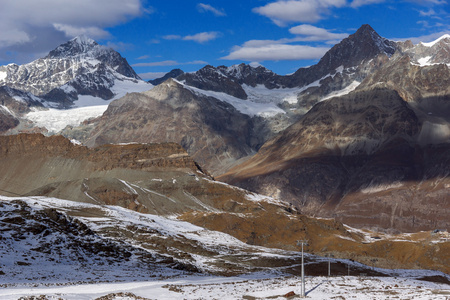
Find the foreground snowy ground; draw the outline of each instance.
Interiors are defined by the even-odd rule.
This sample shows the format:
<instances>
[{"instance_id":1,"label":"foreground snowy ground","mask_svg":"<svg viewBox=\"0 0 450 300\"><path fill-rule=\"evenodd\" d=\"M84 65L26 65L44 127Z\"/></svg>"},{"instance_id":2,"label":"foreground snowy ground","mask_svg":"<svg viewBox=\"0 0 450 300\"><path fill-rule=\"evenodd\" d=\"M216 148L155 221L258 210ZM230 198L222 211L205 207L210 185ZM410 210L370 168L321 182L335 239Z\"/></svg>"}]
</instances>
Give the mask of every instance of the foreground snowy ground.
<instances>
[{"instance_id":1,"label":"foreground snowy ground","mask_svg":"<svg viewBox=\"0 0 450 300\"><path fill-rule=\"evenodd\" d=\"M174 268L172 263L164 263L164 257L177 256L178 251L157 252L158 247L151 249L150 241L162 246L165 239L169 242L166 246L191 244L209 251L190 254L192 260L184 262L193 264L200 270L220 270L234 261L254 260L262 264L266 258L292 258L300 253L247 245L223 233L206 230L189 223L148 214L143 214L115 206L97 205L44 197L0 197L0 299L207 299L285 299L284 295L291 293L300 294L300 277L284 274L286 264L277 267L248 268L246 274L229 277L202 274ZM306 296L311 299L441 299L450 300L450 276L441 272L422 270L391 270L368 267L353 261L332 259L332 263L340 262L349 265L352 275L373 271L386 277L351 276L339 277L306 276ZM126 228L134 228L134 239L118 236L114 238L114 232L126 232ZM317 263L325 258L306 254L306 264ZM148 241L139 243L137 235L145 229L149 230ZM214 263L228 258L224 265ZM235 264L233 268L243 270L242 266ZM444 284L420 280L425 278ZM76 214L78 218L71 218L69 214ZM290 265L297 262L286 260ZM178 258L182 264L184 259Z\"/></svg>"},{"instance_id":2,"label":"foreground snowy ground","mask_svg":"<svg viewBox=\"0 0 450 300\"><path fill-rule=\"evenodd\" d=\"M29 299L33 296L47 295L45 299L96 299L103 296L110 295L106 299L286 299L285 295L293 291L298 296L300 292L300 277L276 277L268 278L261 274L255 275L229 278L209 276L190 276L161 280L137 282L113 283L40 287L36 287L32 284L0 289L0 299ZM399 277L351 277L306 277L306 296L310 299L437 299L450 299L450 285L440 284Z\"/></svg>"}]
</instances>

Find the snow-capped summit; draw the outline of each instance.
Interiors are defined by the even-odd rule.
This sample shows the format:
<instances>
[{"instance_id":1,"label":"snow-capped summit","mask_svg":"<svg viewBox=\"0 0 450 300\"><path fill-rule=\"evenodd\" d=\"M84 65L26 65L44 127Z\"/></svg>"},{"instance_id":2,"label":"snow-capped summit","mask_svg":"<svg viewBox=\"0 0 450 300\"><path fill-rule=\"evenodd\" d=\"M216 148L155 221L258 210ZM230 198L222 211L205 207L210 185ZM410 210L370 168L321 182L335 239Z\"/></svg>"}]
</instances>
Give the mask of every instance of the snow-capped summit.
<instances>
[{"instance_id":1,"label":"snow-capped summit","mask_svg":"<svg viewBox=\"0 0 450 300\"><path fill-rule=\"evenodd\" d=\"M107 47L100 46L97 42L90 38L84 35L76 37L65 43L59 46L55 49L50 52L46 58L58 58L77 55L82 53L86 53L93 50L93 49L97 48L97 50L102 50Z\"/></svg>"},{"instance_id":2,"label":"snow-capped summit","mask_svg":"<svg viewBox=\"0 0 450 300\"><path fill-rule=\"evenodd\" d=\"M51 102L56 102L58 106L66 107L72 105L79 95L88 95L107 100L112 99L116 94L114 87L118 81L123 82L139 83L142 81L125 59L117 52L111 48L100 45L95 41L85 36L78 36L50 51L48 55L30 63L22 65L11 64L6 66L0 66L0 86L5 85L26 92L30 92ZM142 86L138 89L142 91Z\"/></svg>"},{"instance_id":3,"label":"snow-capped summit","mask_svg":"<svg viewBox=\"0 0 450 300\"><path fill-rule=\"evenodd\" d=\"M422 45L428 47L432 47L443 40L444 40L445 43L449 44L450 42L450 34L444 34L444 35L433 41L428 43L425 43L421 42Z\"/></svg>"},{"instance_id":4,"label":"snow-capped summit","mask_svg":"<svg viewBox=\"0 0 450 300\"><path fill-rule=\"evenodd\" d=\"M420 42L420 43L416 45L411 47L405 51L409 56L411 58L411 62L416 65L425 66L441 64L446 64L450 66L450 34L446 34L431 42L427 43Z\"/></svg>"}]
</instances>

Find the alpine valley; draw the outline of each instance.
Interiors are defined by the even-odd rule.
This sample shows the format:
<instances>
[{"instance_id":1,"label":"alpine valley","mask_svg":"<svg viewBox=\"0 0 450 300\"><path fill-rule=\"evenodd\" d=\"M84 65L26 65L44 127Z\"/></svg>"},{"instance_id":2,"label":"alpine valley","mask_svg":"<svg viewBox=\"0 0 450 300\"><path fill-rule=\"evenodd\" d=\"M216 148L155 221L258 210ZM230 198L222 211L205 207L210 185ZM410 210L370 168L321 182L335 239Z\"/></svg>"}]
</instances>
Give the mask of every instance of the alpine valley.
<instances>
[{"instance_id":1,"label":"alpine valley","mask_svg":"<svg viewBox=\"0 0 450 300\"><path fill-rule=\"evenodd\" d=\"M44 57L27 64L0 66L0 286L13 290L33 283L37 287L108 282L155 281L168 299L212 298L203 294L190 295L188 286L208 287L211 294L219 292L212 284L232 275L236 289L244 281L247 287L231 298L260 299L249 287L264 288L264 282L286 281L300 272L301 255L298 240L307 240L306 274L324 277L332 256L334 275L365 275L420 280L426 300L444 298L450 279L450 37L445 35L431 43L396 42L383 38L369 25L364 26L331 48L318 63L289 75L278 75L262 66L240 65L214 67L208 65L193 73L175 69L161 78L146 83L119 53L85 36L79 36L59 46ZM144 299L130 293L115 293L98 299ZM283 296L284 289L274 289L270 297ZM11 299L11 293L0 293L0 299ZM188 278L185 285L177 284L176 278ZM109 291L140 290L123 287Z\"/></svg>"}]
</instances>

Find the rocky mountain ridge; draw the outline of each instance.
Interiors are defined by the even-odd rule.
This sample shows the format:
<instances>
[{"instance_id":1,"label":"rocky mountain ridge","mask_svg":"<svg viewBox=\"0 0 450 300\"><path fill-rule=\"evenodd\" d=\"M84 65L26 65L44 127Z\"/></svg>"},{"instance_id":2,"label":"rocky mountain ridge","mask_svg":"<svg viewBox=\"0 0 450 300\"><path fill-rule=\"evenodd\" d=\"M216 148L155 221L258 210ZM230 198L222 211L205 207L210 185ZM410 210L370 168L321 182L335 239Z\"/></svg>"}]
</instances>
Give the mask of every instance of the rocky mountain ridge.
<instances>
[{"instance_id":1,"label":"rocky mountain ridge","mask_svg":"<svg viewBox=\"0 0 450 300\"><path fill-rule=\"evenodd\" d=\"M80 36L73 39L51 51L46 57L38 59L30 63L22 65L11 64L6 66L0 66L0 85L5 85L15 89L30 93L54 104L54 106L67 107L77 100L79 95L89 95L105 99L111 99L114 95L112 88L117 80L121 81L138 82L140 78L119 53L107 47L99 45L95 41L84 36Z\"/></svg>"},{"instance_id":2,"label":"rocky mountain ridge","mask_svg":"<svg viewBox=\"0 0 450 300\"><path fill-rule=\"evenodd\" d=\"M198 271L229 276L272 268L279 268L297 273L298 252L290 253L298 250L297 241L300 237L309 240L308 253L315 254L333 253L337 257L345 257L368 264L377 257L378 266L439 269L444 271L448 269L447 259L433 261L434 257L442 257L446 244L439 240L436 244L429 244L425 241L410 242L390 240L372 240L367 236L332 219L318 219L301 215L290 205L215 181L199 170L179 147L169 144L147 145L111 145L92 149L75 145L60 136L46 137L38 134L22 135L1 137L1 152L0 189L2 194L8 193L16 198L0 197L1 226L7 251L0 254L14 257L10 264L0 264L0 271L19 270L13 263L18 260L28 267L49 260L48 250L62 261L71 260L78 263L76 270L87 271L89 263L99 267L114 257L113 265L122 270L120 276L128 276L130 262L147 262L155 272L169 266L189 271ZM35 260L28 256L28 261L18 257L8 245L20 245L16 241L26 240L31 236L35 237L31 245L21 244L22 253L34 253ZM321 260L311 260L311 272L320 272ZM233 241L229 236L220 238L221 234L203 228L228 233L243 242ZM160 216L174 216L197 226ZM252 245L276 248L268 252ZM72 249L73 241L81 246ZM43 242L34 247L36 239ZM266 253L277 253L274 258ZM54 249L48 245L53 241ZM22 275L28 278L29 272ZM14 222L22 224L20 228ZM70 248L63 252L65 246Z\"/></svg>"},{"instance_id":3,"label":"rocky mountain ridge","mask_svg":"<svg viewBox=\"0 0 450 300\"><path fill-rule=\"evenodd\" d=\"M296 123L263 145L257 154L244 163L235 167L217 179L290 202L309 215L332 217L353 226L406 231L426 230L449 226L447 219L448 201L450 144L439 126L429 130L430 123L423 122L397 92L385 87L376 86L368 89L359 89L345 96L320 102ZM422 140L426 131L428 135L435 131L436 140L428 139L434 144L428 144ZM369 207L376 207L377 215Z\"/></svg>"},{"instance_id":4,"label":"rocky mountain ridge","mask_svg":"<svg viewBox=\"0 0 450 300\"><path fill-rule=\"evenodd\" d=\"M268 89L299 88L297 104L301 107L305 106L309 108L322 97L334 91L341 90L347 87L355 81L360 82L368 75L391 57L399 47L396 43L383 38L376 33L370 25L363 25L357 31L334 46L325 54L317 64L307 68L301 68L291 75L278 75L262 66L254 67L242 64L229 67L221 66L217 67L207 66L194 73L185 73L176 78L188 85L202 89L223 92L244 100L249 98L242 85L253 87L261 84Z\"/></svg>"},{"instance_id":5,"label":"rocky mountain ridge","mask_svg":"<svg viewBox=\"0 0 450 300\"><path fill-rule=\"evenodd\" d=\"M197 162L211 172L216 172L225 167L229 161L234 161L252 154L263 141L255 132L257 126L253 120L248 116L239 112L231 105L211 97L196 94L174 80L169 80L147 92L129 94L123 98L111 103L106 111L100 119L94 121L94 127L85 143L89 146L96 146L109 143L132 142L148 143L153 142L174 142L183 146Z\"/></svg>"}]
</instances>

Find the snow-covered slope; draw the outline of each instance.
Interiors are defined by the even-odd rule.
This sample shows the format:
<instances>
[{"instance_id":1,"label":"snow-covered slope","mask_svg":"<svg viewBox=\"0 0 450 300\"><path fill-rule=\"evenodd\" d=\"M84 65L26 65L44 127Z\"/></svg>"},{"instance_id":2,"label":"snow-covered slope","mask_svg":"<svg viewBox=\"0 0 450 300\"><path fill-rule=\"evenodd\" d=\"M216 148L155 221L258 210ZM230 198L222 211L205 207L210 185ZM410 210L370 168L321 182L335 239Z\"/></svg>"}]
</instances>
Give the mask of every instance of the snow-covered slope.
<instances>
[{"instance_id":1,"label":"snow-covered slope","mask_svg":"<svg viewBox=\"0 0 450 300\"><path fill-rule=\"evenodd\" d=\"M73 39L51 51L46 57L38 59L30 63L22 65L10 64L6 66L0 66L0 85L6 85L16 89L28 92L64 107L70 106L73 101L77 100L79 95L89 95L107 100L117 96L114 89L118 82L126 82L130 85L140 85L144 83L121 55L112 49L98 44L93 40L81 35Z\"/></svg>"},{"instance_id":2,"label":"snow-covered slope","mask_svg":"<svg viewBox=\"0 0 450 300\"><path fill-rule=\"evenodd\" d=\"M226 234L208 230L188 223L136 212L119 207L78 203L59 199L42 197L24 197L12 198L0 196L0 227L2 234L2 246L0 250L0 300L44 295L42 299L95 299L104 296L108 299L199 299L281 298L290 292L300 294L300 277L289 275L285 271L299 267L300 253L247 245ZM315 299L329 299L333 297L368 299L385 299L391 296L402 299L441 299L450 293L449 276L440 272L421 270L390 270L368 267L349 260L329 259L314 256L306 253L306 295ZM235 273L230 278L207 273L222 268L231 274L240 265L245 274ZM331 274L340 277L326 277L328 259L330 263ZM372 273L383 277L371 277Z\"/></svg>"},{"instance_id":3,"label":"snow-covered slope","mask_svg":"<svg viewBox=\"0 0 450 300\"><path fill-rule=\"evenodd\" d=\"M18 101L24 102L33 109L21 113L30 113L23 116L18 116L30 121L32 125L27 124L26 127L33 126L44 128L51 133L57 133L68 125L76 126L86 119L100 116L106 109L110 102L123 96L129 92L142 92L150 89L154 86L142 80L139 77L123 57L117 52L110 48L100 45L93 40L84 36L80 36L73 39L51 51L47 56L23 65L12 64L5 66L0 66L0 85L11 91L16 91L12 97ZM46 107L51 109L43 109L42 106Z\"/></svg>"},{"instance_id":4,"label":"snow-covered slope","mask_svg":"<svg viewBox=\"0 0 450 300\"><path fill-rule=\"evenodd\" d=\"M410 49L406 52L412 59L412 64L417 64L421 66L426 66L438 64L445 64L450 67L450 35L447 34L442 36L434 41L429 43L420 43L416 45Z\"/></svg>"},{"instance_id":5,"label":"snow-covered slope","mask_svg":"<svg viewBox=\"0 0 450 300\"><path fill-rule=\"evenodd\" d=\"M83 121L101 116L106 110L111 102L124 96L128 93L135 92L143 92L152 88L152 86L144 81L135 81L115 79L114 84L111 89L114 94L113 98L106 100L89 95L79 95L77 100L73 102L73 108L61 109L49 107L45 108L33 108L32 111L26 114L25 118L33 122L34 126L45 128L51 133L55 134L61 131L67 126L77 126L83 122Z\"/></svg>"},{"instance_id":6,"label":"snow-covered slope","mask_svg":"<svg viewBox=\"0 0 450 300\"><path fill-rule=\"evenodd\" d=\"M146 280L150 278L180 275L189 273L218 274L239 274L265 270L268 274L277 273L286 268L290 268L299 257L297 252L293 252L248 245L227 234L202 228L189 223L149 214L140 213L117 206L97 205L44 197L23 197L13 198L0 196L0 229L2 233L2 246L0 250L0 281L8 286L18 283L34 282L41 284L71 284L77 282L96 282L134 280Z\"/></svg>"}]
</instances>

